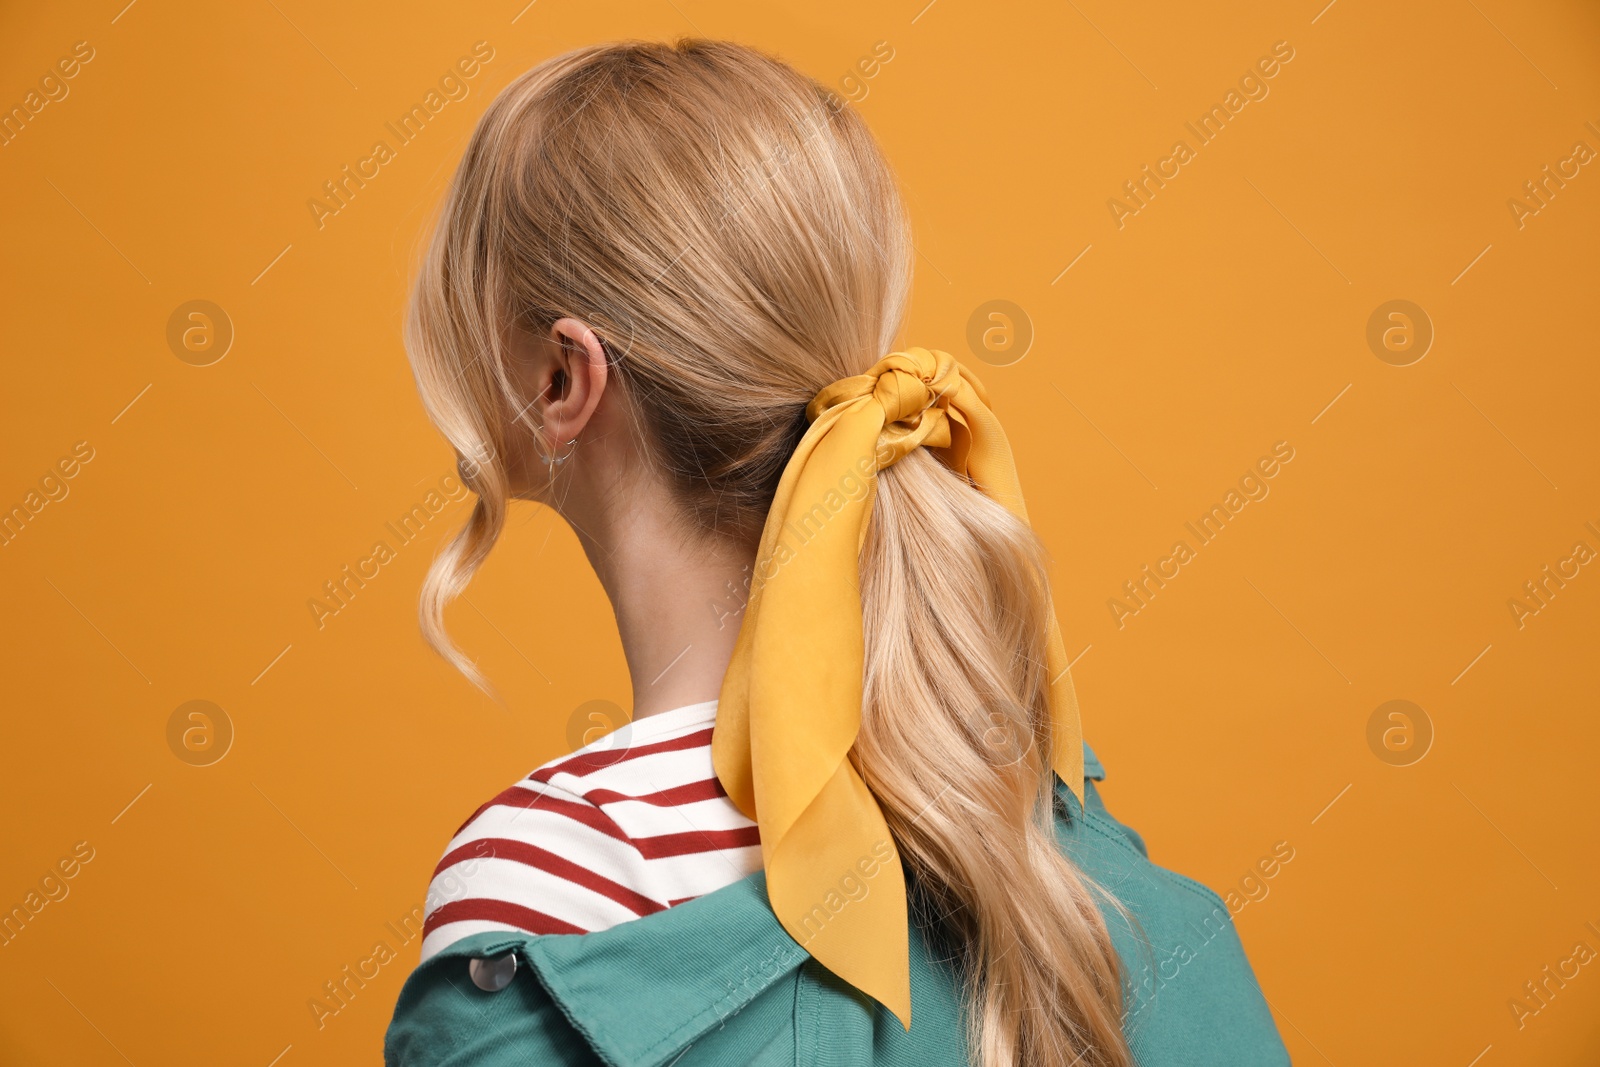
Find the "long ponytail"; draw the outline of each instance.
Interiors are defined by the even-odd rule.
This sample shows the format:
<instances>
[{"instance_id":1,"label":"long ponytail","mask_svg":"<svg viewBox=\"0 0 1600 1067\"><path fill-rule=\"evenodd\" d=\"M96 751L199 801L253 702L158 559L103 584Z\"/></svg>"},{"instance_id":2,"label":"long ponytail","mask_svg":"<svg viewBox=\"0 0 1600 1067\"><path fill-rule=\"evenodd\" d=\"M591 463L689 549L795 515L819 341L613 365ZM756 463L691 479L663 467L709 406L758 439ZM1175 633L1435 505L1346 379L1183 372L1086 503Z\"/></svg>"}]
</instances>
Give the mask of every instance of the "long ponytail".
<instances>
[{"instance_id":1,"label":"long ponytail","mask_svg":"<svg viewBox=\"0 0 1600 1067\"><path fill-rule=\"evenodd\" d=\"M1121 1038L1121 971L1090 886L1055 844L1044 638L1049 610L1042 549L1031 529L919 450L883 472L861 563L866 662L862 726L851 760L883 809L924 911L957 939L967 984L972 1060L976 1064L1123 1065L1132 1063Z\"/></svg>"}]
</instances>

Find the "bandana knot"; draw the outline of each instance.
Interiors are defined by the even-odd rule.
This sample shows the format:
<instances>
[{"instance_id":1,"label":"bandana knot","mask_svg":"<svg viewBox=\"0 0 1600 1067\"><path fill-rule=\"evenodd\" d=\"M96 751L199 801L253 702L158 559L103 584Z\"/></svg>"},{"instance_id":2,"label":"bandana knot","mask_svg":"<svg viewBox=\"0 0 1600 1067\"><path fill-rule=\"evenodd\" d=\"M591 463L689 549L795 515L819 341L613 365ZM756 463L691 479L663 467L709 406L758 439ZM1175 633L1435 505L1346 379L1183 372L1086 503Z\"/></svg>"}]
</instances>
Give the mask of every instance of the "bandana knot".
<instances>
[{"instance_id":1,"label":"bandana knot","mask_svg":"<svg viewBox=\"0 0 1600 1067\"><path fill-rule=\"evenodd\" d=\"M951 401L964 384L963 367L947 353L915 349L886 356L865 373L839 380L820 391L807 407L807 417L813 424L838 407L858 407L871 400L883 409L883 428L878 438L876 469L882 470L918 447L950 448L954 436L949 422Z\"/></svg>"}]
</instances>

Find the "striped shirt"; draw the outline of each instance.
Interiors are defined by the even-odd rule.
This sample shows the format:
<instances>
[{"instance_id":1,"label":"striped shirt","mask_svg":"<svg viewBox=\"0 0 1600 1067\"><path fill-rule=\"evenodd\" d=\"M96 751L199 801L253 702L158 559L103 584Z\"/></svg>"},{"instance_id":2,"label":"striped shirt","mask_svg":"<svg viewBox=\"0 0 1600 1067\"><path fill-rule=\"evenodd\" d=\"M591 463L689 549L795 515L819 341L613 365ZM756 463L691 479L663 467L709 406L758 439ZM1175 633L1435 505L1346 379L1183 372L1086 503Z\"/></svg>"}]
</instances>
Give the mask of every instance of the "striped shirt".
<instances>
[{"instance_id":1,"label":"striped shirt","mask_svg":"<svg viewBox=\"0 0 1600 1067\"><path fill-rule=\"evenodd\" d=\"M592 932L668 908L736 882L762 867L758 826L735 807L714 774L710 746L718 701L713 700L653 715L629 724L568 755L544 765L479 808L455 834L433 874L425 907L423 962L459 939L481 932L510 929L538 934Z\"/></svg>"}]
</instances>

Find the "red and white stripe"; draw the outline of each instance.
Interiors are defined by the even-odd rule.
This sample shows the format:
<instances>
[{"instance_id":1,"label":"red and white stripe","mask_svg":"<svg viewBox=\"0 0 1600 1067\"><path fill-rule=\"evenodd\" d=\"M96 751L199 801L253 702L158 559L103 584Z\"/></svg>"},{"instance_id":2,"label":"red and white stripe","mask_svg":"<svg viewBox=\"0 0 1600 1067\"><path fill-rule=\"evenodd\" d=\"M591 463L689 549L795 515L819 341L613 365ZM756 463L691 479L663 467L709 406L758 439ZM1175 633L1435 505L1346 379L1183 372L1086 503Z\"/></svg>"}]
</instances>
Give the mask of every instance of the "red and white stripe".
<instances>
[{"instance_id":1,"label":"red and white stripe","mask_svg":"<svg viewBox=\"0 0 1600 1067\"><path fill-rule=\"evenodd\" d=\"M710 747L717 702L710 701L654 715L627 725L568 756L547 763L479 808L455 834L434 872L426 904L422 961L463 937L486 931L512 929L540 934L593 932L667 908L736 882L762 867L758 827L734 806L714 774Z\"/></svg>"}]
</instances>

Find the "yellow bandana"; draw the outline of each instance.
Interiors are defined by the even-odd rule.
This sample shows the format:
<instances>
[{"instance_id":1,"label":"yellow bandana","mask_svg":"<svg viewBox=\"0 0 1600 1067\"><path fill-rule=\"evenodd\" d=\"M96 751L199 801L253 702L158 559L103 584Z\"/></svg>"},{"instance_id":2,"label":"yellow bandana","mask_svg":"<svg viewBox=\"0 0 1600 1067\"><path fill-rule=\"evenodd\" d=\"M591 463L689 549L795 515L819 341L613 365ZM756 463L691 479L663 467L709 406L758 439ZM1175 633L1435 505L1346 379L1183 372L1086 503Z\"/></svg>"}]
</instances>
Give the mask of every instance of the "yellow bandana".
<instances>
[{"instance_id":1,"label":"yellow bandana","mask_svg":"<svg viewBox=\"0 0 1600 1067\"><path fill-rule=\"evenodd\" d=\"M978 378L946 353L915 348L886 356L865 374L843 379L821 390L806 409L812 423L783 472L763 533L745 616L721 691L712 749L716 772L733 802L759 825L770 904L787 932L830 971L890 1009L909 1030L911 1016L906 889L892 837L874 797L846 758L860 728L864 664L859 559L876 495L876 473L922 445L1024 522L1028 521L1010 448ZM1047 645L1054 744L1052 766L1082 802L1083 757L1079 713L1062 640L1052 612Z\"/></svg>"}]
</instances>

